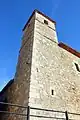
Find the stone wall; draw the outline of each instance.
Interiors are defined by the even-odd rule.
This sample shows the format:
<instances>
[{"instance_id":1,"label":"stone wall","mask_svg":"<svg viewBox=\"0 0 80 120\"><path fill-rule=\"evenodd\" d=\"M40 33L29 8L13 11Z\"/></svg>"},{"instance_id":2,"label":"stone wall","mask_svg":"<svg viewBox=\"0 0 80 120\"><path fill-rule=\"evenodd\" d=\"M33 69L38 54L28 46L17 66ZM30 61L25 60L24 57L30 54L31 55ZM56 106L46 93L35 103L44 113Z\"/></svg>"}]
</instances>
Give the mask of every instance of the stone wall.
<instances>
[{"instance_id":1,"label":"stone wall","mask_svg":"<svg viewBox=\"0 0 80 120\"><path fill-rule=\"evenodd\" d=\"M9 87L8 88L5 92L5 94L7 97L8 102L13 104L17 104L25 106L28 106L29 96L30 81L31 71L32 55L32 50L34 35L34 17L35 19L34 15L33 18L31 20L23 33L22 44L19 52L18 63L16 69L16 71L14 79L14 83ZM8 107L8 111L10 112L13 111L11 112L26 113L27 115L27 109L23 109L16 107ZM18 116L13 117L15 116L11 115L7 117L6 119L12 120L16 119L14 120L18 119L18 118L19 117L19 119L21 118ZM4 116L3 120L4 120L6 116ZM22 120L24 120L28 119L26 118L24 119Z\"/></svg>"},{"instance_id":2,"label":"stone wall","mask_svg":"<svg viewBox=\"0 0 80 120\"><path fill-rule=\"evenodd\" d=\"M74 63L76 63L80 64L80 58L79 58L72 54L62 48L59 47L57 43L57 38L55 28L55 26L52 22L51 26L44 24L43 22L45 18L40 15L37 12L36 14L35 26L34 37L33 51L32 58L31 79L30 86L30 92L29 105L33 107L45 108L57 110L73 112L80 113L80 79L80 72L78 72ZM37 119L39 119L38 117ZM76 119L78 119L77 117ZM36 113L37 115L37 112Z\"/></svg>"},{"instance_id":3,"label":"stone wall","mask_svg":"<svg viewBox=\"0 0 80 120\"><path fill-rule=\"evenodd\" d=\"M80 79L80 73L77 69L75 65L75 63L80 64L80 58L74 55L69 52L58 46L58 41L56 33L55 23L50 21L49 19L38 12L36 11L33 16L32 16L25 29L24 30L23 35L21 48L19 52L18 65L17 63L16 73L14 79L14 83L9 87L5 93L7 97L8 102L11 103L23 105L40 108L48 109L52 109L58 111L66 111L71 112L80 113ZM58 113L60 112L55 113L39 111L32 110L31 109L30 114L51 116L56 117L65 118L65 113ZM11 113L11 111L16 112L26 113L27 112L26 108L25 110L17 108L12 107L8 107L8 109ZM30 117L30 120L47 120L47 117L46 119L34 117ZM24 120L24 119L16 117L14 119L10 116L6 119L9 120L19 119ZM74 118L77 119L75 120L80 120L79 116ZM71 116L69 117L74 119L73 115L69 115ZM4 120L5 118L1 119Z\"/></svg>"}]
</instances>

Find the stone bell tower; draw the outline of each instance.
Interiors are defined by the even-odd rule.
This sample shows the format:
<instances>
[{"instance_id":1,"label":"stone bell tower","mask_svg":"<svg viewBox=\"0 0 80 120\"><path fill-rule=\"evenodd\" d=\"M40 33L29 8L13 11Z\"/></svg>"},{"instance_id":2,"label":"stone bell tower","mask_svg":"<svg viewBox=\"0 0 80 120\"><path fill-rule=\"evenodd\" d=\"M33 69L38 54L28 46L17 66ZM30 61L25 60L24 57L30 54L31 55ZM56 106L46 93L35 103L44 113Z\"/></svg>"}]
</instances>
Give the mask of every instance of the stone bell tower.
<instances>
[{"instance_id":1,"label":"stone bell tower","mask_svg":"<svg viewBox=\"0 0 80 120\"><path fill-rule=\"evenodd\" d=\"M56 23L48 17L42 13L36 10L32 13L32 14L28 21L23 29L23 33L22 44L19 52L19 56L17 68L15 76L15 82L17 82L18 89L19 90L15 92L18 93L25 95L23 97L23 99L22 101L19 94L18 102L21 101L23 102L24 101L25 104L33 105L35 106L39 105L38 107L42 106L41 105L40 102L42 98L40 99L39 99L41 96L42 94L44 100L44 95L40 92L43 91L48 90L47 92L49 92L50 91L46 88L43 90L45 82L46 82L46 85L49 85L47 80L48 79L43 77L48 77L48 74L46 73L47 76L44 76L45 73L48 68L46 69L50 63L49 63L51 58L50 57L52 53L50 53L51 46L55 46L58 44L56 32L55 25ZM35 102L36 99L36 104Z\"/></svg>"},{"instance_id":2,"label":"stone bell tower","mask_svg":"<svg viewBox=\"0 0 80 120\"><path fill-rule=\"evenodd\" d=\"M42 13L37 10L35 10L32 14L28 21L23 29L23 34L22 45L19 53L19 57L16 75L15 76L15 82L17 82L18 90L15 94L23 94L23 98L19 95L18 100L18 104L20 100L20 104L23 103L32 107L43 108L53 109L58 110L65 111L67 110L71 112L80 112L80 108L78 107L80 104L79 98L80 99L79 93L80 89L79 84L80 86L80 73L76 69L75 62L78 66L79 62L79 53L72 49L67 46L66 48L64 44L58 44L58 41L56 33L56 23L48 17Z\"/></svg>"},{"instance_id":3,"label":"stone bell tower","mask_svg":"<svg viewBox=\"0 0 80 120\"><path fill-rule=\"evenodd\" d=\"M80 62L80 53L74 50L68 46L62 43L58 43L58 41L56 33L56 25L55 21L54 21L47 16L37 10L35 10L32 14L28 21L23 29L23 35L21 49L20 47L18 62L16 72L14 79L14 83L12 84L8 90L8 94L7 96L8 102L24 105L32 107L47 109L53 109L57 111L67 111L71 112L80 113ZM40 119L31 117L30 120L45 120L41 118ZM37 112L33 110L32 113L36 114L36 115L41 113L39 111ZM76 120L80 120L80 118L76 118ZM64 117L64 113L62 116Z\"/></svg>"}]
</instances>

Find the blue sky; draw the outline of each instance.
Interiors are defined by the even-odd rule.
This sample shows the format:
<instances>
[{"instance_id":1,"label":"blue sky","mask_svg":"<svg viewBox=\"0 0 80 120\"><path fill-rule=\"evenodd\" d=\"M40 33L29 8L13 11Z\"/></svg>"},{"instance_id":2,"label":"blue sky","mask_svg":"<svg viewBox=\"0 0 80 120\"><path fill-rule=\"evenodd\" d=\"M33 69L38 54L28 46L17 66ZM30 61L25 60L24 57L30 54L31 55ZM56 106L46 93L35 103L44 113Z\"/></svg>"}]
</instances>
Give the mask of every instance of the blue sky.
<instances>
[{"instance_id":1,"label":"blue sky","mask_svg":"<svg viewBox=\"0 0 80 120\"><path fill-rule=\"evenodd\" d=\"M61 41L67 44L77 50L80 51L80 0L41 0L0 0L0 89L11 79L12 79L15 73L17 61L18 53L20 48L21 42L22 33L22 29L27 21L29 17L34 9L37 9L41 11L50 17L57 22L57 29L58 37L59 41Z\"/></svg>"}]
</instances>

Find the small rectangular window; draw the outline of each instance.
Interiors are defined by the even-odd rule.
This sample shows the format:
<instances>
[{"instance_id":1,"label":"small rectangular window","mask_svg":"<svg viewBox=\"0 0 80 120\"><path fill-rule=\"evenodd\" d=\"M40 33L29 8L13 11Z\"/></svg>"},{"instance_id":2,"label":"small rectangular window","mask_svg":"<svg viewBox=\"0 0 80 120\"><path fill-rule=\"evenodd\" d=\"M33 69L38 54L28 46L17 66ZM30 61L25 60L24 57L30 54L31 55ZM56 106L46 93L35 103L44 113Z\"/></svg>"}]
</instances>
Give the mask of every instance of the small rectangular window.
<instances>
[{"instance_id":1,"label":"small rectangular window","mask_svg":"<svg viewBox=\"0 0 80 120\"><path fill-rule=\"evenodd\" d=\"M48 25L48 21L44 20L44 22L47 26Z\"/></svg>"},{"instance_id":2,"label":"small rectangular window","mask_svg":"<svg viewBox=\"0 0 80 120\"><path fill-rule=\"evenodd\" d=\"M80 72L80 68L78 64L76 63L74 63L78 72Z\"/></svg>"},{"instance_id":3,"label":"small rectangular window","mask_svg":"<svg viewBox=\"0 0 80 120\"><path fill-rule=\"evenodd\" d=\"M52 95L54 95L54 90L52 90Z\"/></svg>"}]
</instances>

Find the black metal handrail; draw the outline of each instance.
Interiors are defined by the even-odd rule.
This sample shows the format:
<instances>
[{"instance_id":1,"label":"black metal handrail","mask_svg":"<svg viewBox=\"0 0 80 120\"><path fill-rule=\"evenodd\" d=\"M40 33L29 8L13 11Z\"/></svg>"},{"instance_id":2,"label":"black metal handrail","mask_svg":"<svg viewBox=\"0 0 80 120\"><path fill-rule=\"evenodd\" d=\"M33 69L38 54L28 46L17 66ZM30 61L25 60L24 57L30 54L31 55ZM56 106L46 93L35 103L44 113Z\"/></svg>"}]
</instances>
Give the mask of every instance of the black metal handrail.
<instances>
[{"instance_id":1,"label":"black metal handrail","mask_svg":"<svg viewBox=\"0 0 80 120\"><path fill-rule=\"evenodd\" d=\"M64 112L65 111L60 111L49 109L38 108L27 106L16 104L8 103L0 102L1 105L6 105L20 108L25 108L27 113L26 114L20 113L15 112L3 111L0 110L0 113L7 114L8 114L12 115L10 114L14 115L18 115L26 117L27 119L28 120L30 119L30 116L33 117L45 118L49 118L53 119L51 118L55 119L68 120L72 120L74 119L70 119L69 116L70 115L76 115L80 116L80 114L76 113L71 113L66 111ZM65 117L66 118L63 118L52 116L39 115L35 114L37 115L31 114L30 114L30 110L34 110L41 111L50 112L55 113L53 112L58 113L64 113Z\"/></svg>"},{"instance_id":2,"label":"black metal handrail","mask_svg":"<svg viewBox=\"0 0 80 120\"><path fill-rule=\"evenodd\" d=\"M40 108L30 107L30 109L41 110L46 111L55 112L66 113L62 111L59 111L51 109L46 109Z\"/></svg>"},{"instance_id":3,"label":"black metal handrail","mask_svg":"<svg viewBox=\"0 0 80 120\"><path fill-rule=\"evenodd\" d=\"M29 106L18 105L20 104L14 104L10 103L0 102L0 104L4 105L15 106L16 107L27 108Z\"/></svg>"},{"instance_id":4,"label":"black metal handrail","mask_svg":"<svg viewBox=\"0 0 80 120\"><path fill-rule=\"evenodd\" d=\"M8 111L2 110L0 110L0 113L4 114L13 115L25 117L27 118L27 114L15 112ZM7 105L8 107L12 106L13 107L22 108L27 110L28 107L26 106L21 105L17 104L8 103L2 102L0 102L0 105Z\"/></svg>"}]
</instances>

